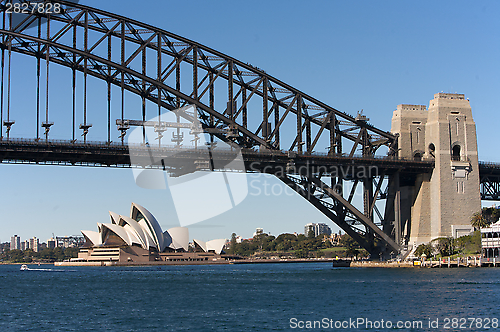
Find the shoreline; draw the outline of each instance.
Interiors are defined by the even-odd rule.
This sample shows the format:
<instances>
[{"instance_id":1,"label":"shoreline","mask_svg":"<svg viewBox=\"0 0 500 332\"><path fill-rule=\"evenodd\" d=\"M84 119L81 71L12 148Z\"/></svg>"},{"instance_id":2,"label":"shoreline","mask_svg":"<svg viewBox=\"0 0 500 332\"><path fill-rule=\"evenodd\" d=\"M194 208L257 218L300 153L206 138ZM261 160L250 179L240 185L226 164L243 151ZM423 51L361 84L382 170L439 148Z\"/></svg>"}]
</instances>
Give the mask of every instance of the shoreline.
<instances>
[{"instance_id":1,"label":"shoreline","mask_svg":"<svg viewBox=\"0 0 500 332\"><path fill-rule=\"evenodd\" d=\"M243 264L259 264L292 263L331 263L334 259L329 258L325 259L307 259L302 258L298 259L252 259L230 260L197 261L162 261L140 262L136 263L132 262L128 262L124 263L104 261L88 262L53 262L54 266L127 266L164 266L187 265L220 265Z\"/></svg>"},{"instance_id":2,"label":"shoreline","mask_svg":"<svg viewBox=\"0 0 500 332\"><path fill-rule=\"evenodd\" d=\"M59 266L113 266L121 267L132 266L168 266L191 265L202 265L261 264L307 263L330 263L334 267L338 268L342 267L359 268L451 268L500 266L500 261L495 264L491 262L478 262L471 261L467 262L447 261L443 262L435 261L424 261L423 264L419 261L403 261L399 262L391 261L369 261L347 260L337 260L334 258L297 258L295 259L242 259L238 260L222 259L203 261L185 260L187 261L162 261L140 262L130 262L104 261L85 262L77 261L73 262L35 263L13 263L1 262L0 265L13 265L44 266L48 265ZM335 262L341 263L335 267Z\"/></svg>"}]
</instances>

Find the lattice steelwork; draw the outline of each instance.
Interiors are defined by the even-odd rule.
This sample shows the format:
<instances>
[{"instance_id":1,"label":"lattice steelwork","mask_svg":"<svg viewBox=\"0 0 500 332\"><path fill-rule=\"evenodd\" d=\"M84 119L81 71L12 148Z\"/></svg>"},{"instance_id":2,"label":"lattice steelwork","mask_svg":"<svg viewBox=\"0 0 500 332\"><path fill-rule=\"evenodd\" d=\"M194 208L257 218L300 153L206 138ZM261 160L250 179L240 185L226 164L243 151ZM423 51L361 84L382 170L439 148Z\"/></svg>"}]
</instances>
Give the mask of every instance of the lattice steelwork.
<instances>
[{"instance_id":1,"label":"lattice steelwork","mask_svg":"<svg viewBox=\"0 0 500 332\"><path fill-rule=\"evenodd\" d=\"M128 90L169 110L173 110L188 104L196 105L203 125L224 140L228 139L246 147L262 146L271 149L283 148L301 153L312 153L323 132L329 132L331 137L330 153L342 153L342 137L355 143L350 152L353 156L359 144L363 144L363 154L372 154L382 145L394 147L395 137L390 133L377 129L364 121L339 111L268 75L264 71L177 35L136 21L84 6L60 1L67 9L60 15L27 14L17 26L10 26L12 14L6 14L4 0L2 30L3 43L2 58L5 62L5 53L17 52L33 56L40 60L65 66L71 69L74 75L78 71L99 78L124 90ZM296 131L291 140L282 140L281 131L283 122L290 117L295 119ZM192 84L181 84L181 66L186 64L192 80ZM216 109L216 97L223 98L224 109ZM156 77L147 76L146 68L155 67ZM259 110L254 106L249 113L248 103L253 103L258 100ZM90 129L85 122L81 129L86 137ZM122 113L121 121L126 121L126 114ZM145 110L139 115L145 120ZM250 123L259 125L251 129ZM28 12L34 2L29 2ZM190 118L188 114L178 115ZM313 136L313 126L317 129ZM32 28L35 23L39 29ZM77 126L76 119L72 126ZM151 54L157 55L153 60ZM167 84L172 79L172 85Z\"/></svg>"},{"instance_id":2,"label":"lattice steelwork","mask_svg":"<svg viewBox=\"0 0 500 332\"><path fill-rule=\"evenodd\" d=\"M480 174L480 192L482 200L500 201L500 164L497 163L479 162Z\"/></svg>"},{"instance_id":3,"label":"lattice steelwork","mask_svg":"<svg viewBox=\"0 0 500 332\"><path fill-rule=\"evenodd\" d=\"M45 14L33 9L37 2L25 1L29 13L16 20L6 11L9 1L1 1L1 55L2 75L1 98L2 146L23 146L19 153L12 151L13 158L37 160L40 149L49 149L59 145L50 141L51 127L61 125L57 118L51 117L49 89L50 74L53 63L70 69L72 76L72 105L68 110L72 114L71 128L72 136L58 150L57 158L74 161L80 150L86 148L99 158L86 157L88 162L113 164L112 157L123 166L123 146L119 147L113 141L118 135L123 143L130 126L137 124L141 125L151 117L150 103L155 104L154 116L159 116L167 110L176 112L177 117L192 121L196 116L213 143L219 140L241 148L246 161L263 160L262 165L279 165L290 171L286 173L271 172L304 197L373 254L399 250L402 243L394 220L387 220L374 204L376 200L388 196L383 188L384 178L405 169L412 174L431 171L433 162L376 159L375 154L382 145L389 156L397 156L397 137L369 124L364 116L353 117L325 104L269 75L265 71L177 35L137 21L93 8L58 0L64 10L61 14ZM36 135L31 142L16 142L10 139L11 132L15 130L14 114L10 107L10 92L11 58L13 52L35 57L37 64L37 98ZM89 75L101 80L107 88L107 141L97 145L89 143L94 129L87 119L92 112L104 112L88 108L87 79ZM347 177L315 168L313 164L320 161L330 165L355 163L380 166L380 174L366 177L351 176ZM347 179L363 186L364 208L362 213L352 205L352 191L347 199L339 189ZM76 83L78 75L83 75L83 121L78 120ZM140 97L143 105L134 112L126 111L124 97L126 92ZM112 86L120 88L121 114L118 119L112 117ZM187 105L195 105L198 115L177 109ZM294 171L294 165L306 165L307 175ZM159 145L165 144L164 129L157 132ZM386 234L376 225L374 215L378 216L378 225L393 225L385 228ZM314 153L321 147L327 149L326 155L320 156ZM174 134L172 141L178 145L181 139ZM354 158L359 152L363 155L361 159ZM45 110L40 106L45 98ZM45 78L41 73L45 64ZM51 95L57 95L57 91L51 91ZM30 157L22 157L23 152ZM38 2L46 4L52 1Z\"/></svg>"}]
</instances>

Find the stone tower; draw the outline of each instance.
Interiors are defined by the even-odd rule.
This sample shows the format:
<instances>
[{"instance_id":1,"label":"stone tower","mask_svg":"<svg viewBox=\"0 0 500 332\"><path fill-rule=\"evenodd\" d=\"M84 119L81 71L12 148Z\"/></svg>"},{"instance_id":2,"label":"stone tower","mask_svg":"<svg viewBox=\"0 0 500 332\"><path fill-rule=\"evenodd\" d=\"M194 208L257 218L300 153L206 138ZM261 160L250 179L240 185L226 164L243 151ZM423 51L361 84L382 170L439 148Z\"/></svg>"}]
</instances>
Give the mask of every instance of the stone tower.
<instances>
[{"instance_id":1,"label":"stone tower","mask_svg":"<svg viewBox=\"0 0 500 332\"><path fill-rule=\"evenodd\" d=\"M391 132L400 134L399 145L399 157L411 159L432 159L436 162L432 174L419 175L415 183L403 184L401 202L402 229L406 244L414 246L441 237L458 236L461 230L470 228L470 217L481 209L476 131L469 102L463 94L437 93L430 102L428 110L425 105L399 105L393 114Z\"/></svg>"}]
</instances>

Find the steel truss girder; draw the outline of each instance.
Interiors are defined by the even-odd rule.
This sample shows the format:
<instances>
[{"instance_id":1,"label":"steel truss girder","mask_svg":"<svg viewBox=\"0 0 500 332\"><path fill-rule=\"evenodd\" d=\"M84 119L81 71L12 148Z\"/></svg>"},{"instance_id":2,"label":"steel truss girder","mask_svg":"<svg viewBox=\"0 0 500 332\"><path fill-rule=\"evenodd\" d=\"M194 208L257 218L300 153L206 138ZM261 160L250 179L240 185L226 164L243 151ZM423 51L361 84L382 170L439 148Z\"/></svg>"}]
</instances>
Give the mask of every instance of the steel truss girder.
<instances>
[{"instance_id":1,"label":"steel truss girder","mask_svg":"<svg viewBox=\"0 0 500 332\"><path fill-rule=\"evenodd\" d=\"M500 200L500 178L497 177L497 178L489 176L485 176L485 177L481 179L480 185L480 189L481 199L484 200L493 200L495 201Z\"/></svg>"},{"instance_id":2,"label":"steel truss girder","mask_svg":"<svg viewBox=\"0 0 500 332\"><path fill-rule=\"evenodd\" d=\"M355 142L358 136L354 133L341 130L345 124L371 133L369 140L362 143L374 151L383 144L389 146L391 152L395 153L397 137L335 109L288 85L271 76L260 69L237 60L198 43L160 29L120 16L78 4L61 1L68 9L62 16L51 16L48 24L53 25L57 22L64 25L58 30L53 27L50 40L27 35L24 28L44 15L30 15L13 31L0 31L7 39L4 48L9 44L13 51L35 56L41 56L32 46L40 43L44 46L41 51L42 55L46 53L51 62L61 64L120 86L153 102L160 102L167 110L187 103L196 105L200 111L220 121L219 127L236 129L239 137L229 138L240 145L244 144L248 147L257 145L272 149L279 149L279 145L286 143L279 137L280 127L283 121L275 122L270 134L267 129L270 117L274 112L276 120L286 110L286 116L295 116L301 125L297 127L296 143L290 144L298 151L302 150L302 143L306 144L305 152L312 153L321 134L326 131L334 131L338 137ZM216 80L227 80L230 90L239 91L236 95L230 94L227 105L233 106L233 101L240 96L244 103L236 113L227 109L218 111L201 100L208 88L212 91ZM147 49L155 51L174 60L167 62L168 66L160 67L161 77L155 78L148 77L139 71L129 68L136 58ZM125 42L131 51L129 56L118 63L99 55L97 51L107 38L121 39L122 55ZM71 34L72 28L84 29L86 37L91 30L101 34L97 41L86 46L83 52L72 45L63 45L64 36ZM183 87L169 88L165 82L174 71L179 72L181 62L193 66L193 83L188 90ZM255 110L247 114L255 117L262 114L261 125L256 129L247 128L246 106L251 98L262 98L262 112ZM201 95L196 92L206 84L198 80L198 70L206 83L207 77L211 78ZM316 138L312 139L311 126L316 126ZM286 102L290 99L298 99L297 106ZM329 121L337 122L335 126L328 126ZM259 88L254 82L263 82ZM88 62L87 66L82 67L82 62ZM266 124L266 130L262 130L262 124ZM157 96L152 95L153 91L157 91ZM205 121L206 126L214 125ZM177 100L177 105L173 103L172 99Z\"/></svg>"},{"instance_id":3,"label":"steel truss girder","mask_svg":"<svg viewBox=\"0 0 500 332\"><path fill-rule=\"evenodd\" d=\"M482 200L491 200L496 201L500 200L500 164L495 163L479 162L480 182L480 192Z\"/></svg>"},{"instance_id":4,"label":"steel truss girder","mask_svg":"<svg viewBox=\"0 0 500 332\"><path fill-rule=\"evenodd\" d=\"M126 116L133 121L146 121L146 99L158 105L158 115L161 109L174 110L187 104L196 105L203 128L210 134L224 141L246 148L258 146L277 152L282 144L298 152L298 157L312 155L322 135L330 137L329 156L343 156L343 140L350 141L353 145L348 156L353 157L359 147L364 157L372 158L379 147L385 145L389 147L389 154L397 154L397 136L374 127L365 121L339 111L288 85L271 76L262 70L192 41L163 30L120 16L85 6L64 1L59 1L68 8L62 16L46 16L35 13L27 15L23 21L12 29L0 29L2 51L17 52L45 60L47 64L47 88L49 62L71 68L74 82L77 71L90 75L108 83L108 141L110 145L110 85L119 86L122 92L122 115L120 124L124 123L123 91L129 91L142 98L142 108L140 114ZM374 244L375 237L380 238L393 250L397 250L397 246L390 242L372 221L373 210L380 216L374 202L380 188L370 194L370 203L363 214L351 205L351 199L345 201L341 195L336 196L318 175L308 180L308 187L319 193L319 199L312 193L310 201L333 220L335 215L338 225L373 253L380 248ZM293 141L284 141L280 136L285 121L291 118L296 125ZM222 108L214 103L216 83L223 81L227 87ZM192 84L181 84L181 70L191 65ZM73 82L73 143L75 143L75 86ZM47 37L40 35L42 19L47 19ZM38 26L38 34L31 35L26 28L35 22ZM254 99L260 99L261 110L248 107ZM87 111L84 107L84 142L89 128L86 122ZM156 67L155 78L147 74L146 67ZM193 115L178 111L178 115L192 121ZM355 227L354 223L361 223L367 230L363 233ZM114 49L120 51L120 60L112 56ZM0 4L0 10L3 14L5 27L5 6ZM146 56L147 51L156 53L155 59ZM96 39L92 42L88 39L91 32ZM248 126L250 122L259 124L257 128ZM83 31L84 40L77 43ZM107 45L107 52L98 52ZM328 203L324 199L331 199L333 203ZM297 188L302 188L292 181ZM141 61L142 66L136 66Z\"/></svg>"},{"instance_id":5,"label":"steel truss girder","mask_svg":"<svg viewBox=\"0 0 500 332\"><path fill-rule=\"evenodd\" d=\"M91 55L87 55L90 59L103 64L117 67L126 74L131 75L129 78L136 77L149 83L158 85L161 90L167 91L174 96L179 97L194 105L226 123L235 127L244 134L253 139L258 143L271 148L263 139L255 135L243 127L228 119L216 111L186 95L164 84L156 82L152 79L130 69L111 62L105 59ZM135 84L139 81L133 81L133 84L128 84L124 85L125 89L136 94L140 95L141 91L140 86ZM108 80L107 74L98 71L88 70L86 73L102 80ZM0 34L4 33L4 34L36 41L42 41L37 38L27 36L23 36L19 34L6 31L0 29ZM70 50L70 48L63 45L47 42L50 46L64 50ZM162 101L160 105L169 110L175 110L177 107ZM56 58L54 58L50 61L69 67L72 67L67 63ZM147 95L145 98L153 102L158 103L157 96L151 95ZM31 52L20 49L17 52L34 56ZM121 86L121 82L114 79L110 82L117 86ZM189 120L194 120L185 113L181 114L181 116ZM72 50L75 53L83 55L85 52L78 50ZM77 67L79 71L83 72L83 67Z\"/></svg>"},{"instance_id":6,"label":"steel truss girder","mask_svg":"<svg viewBox=\"0 0 500 332\"><path fill-rule=\"evenodd\" d=\"M286 174L277 177L282 181L298 193L351 236L363 247L373 255L381 254L384 250L383 246L386 246L388 250L399 254L400 247L391 237L383 232L371 219L356 208L350 202L351 197L347 201L341 194L321 180L321 176L307 175L299 178L295 175ZM353 224L346 221L348 215L354 221L363 225L366 230L363 235ZM320 198L327 196L334 203L329 203ZM375 244L375 237L384 245ZM316 195L318 191L323 195ZM382 179L378 181L381 183Z\"/></svg>"}]
</instances>

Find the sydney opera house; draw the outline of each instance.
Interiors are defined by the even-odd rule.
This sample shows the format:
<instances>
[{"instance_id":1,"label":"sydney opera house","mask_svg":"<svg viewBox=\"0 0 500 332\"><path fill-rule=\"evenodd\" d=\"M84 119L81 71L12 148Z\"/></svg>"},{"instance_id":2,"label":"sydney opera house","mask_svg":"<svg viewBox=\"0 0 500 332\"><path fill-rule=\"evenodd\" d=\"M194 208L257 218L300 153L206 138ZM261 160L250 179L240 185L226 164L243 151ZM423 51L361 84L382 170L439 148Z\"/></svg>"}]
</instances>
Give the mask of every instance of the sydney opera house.
<instances>
[{"instance_id":1,"label":"sydney opera house","mask_svg":"<svg viewBox=\"0 0 500 332\"><path fill-rule=\"evenodd\" d=\"M154 264L185 263L191 263L221 260L226 258L222 256L225 239L214 240L206 242L194 239L192 248L189 247L189 233L186 227L175 227L163 232L157 220L148 210L138 204L132 203L130 217L119 215L110 211L110 223L97 223L98 231L81 231L86 241L79 253L78 262L112 262L120 264L146 264L150 262Z\"/></svg>"}]
</instances>

